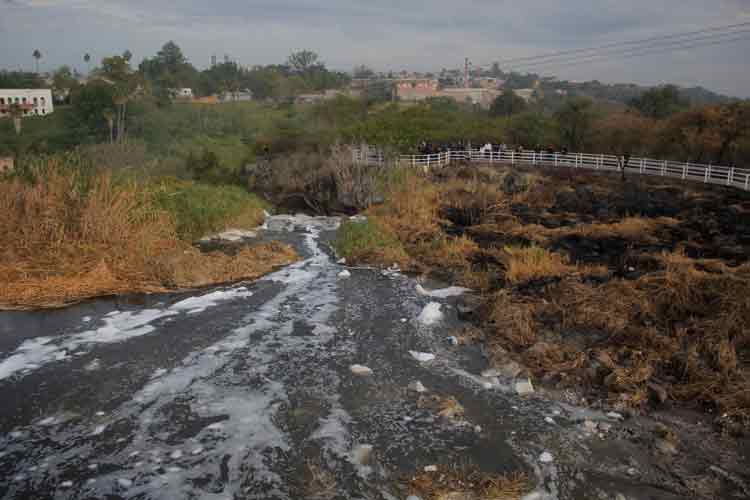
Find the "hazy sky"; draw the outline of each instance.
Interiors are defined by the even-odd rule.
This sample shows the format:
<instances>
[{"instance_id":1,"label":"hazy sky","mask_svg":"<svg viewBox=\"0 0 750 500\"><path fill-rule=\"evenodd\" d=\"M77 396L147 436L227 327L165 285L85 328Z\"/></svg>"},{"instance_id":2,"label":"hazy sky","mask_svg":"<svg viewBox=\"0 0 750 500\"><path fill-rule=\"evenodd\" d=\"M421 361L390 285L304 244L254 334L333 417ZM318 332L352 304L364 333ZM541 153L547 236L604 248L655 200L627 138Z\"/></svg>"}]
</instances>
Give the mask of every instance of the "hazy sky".
<instances>
[{"instance_id":1,"label":"hazy sky","mask_svg":"<svg viewBox=\"0 0 750 500\"><path fill-rule=\"evenodd\" d=\"M495 60L596 45L750 21L750 0L469 0L141 0L0 0L0 67L33 69L32 51L38 48L44 55L41 66L46 70L66 63L84 70L83 54L88 51L97 62L104 56L130 49L136 62L155 53L163 43L173 38L195 66L205 67L214 52L221 59L225 53L244 65L283 62L292 50L309 49L317 51L329 67L346 70L362 62L378 70L395 69L435 70L444 67L461 67L464 56L481 65ZM750 39L730 44L622 60L612 60L566 67L530 68L567 79L656 84L668 81L686 85L700 85L735 96L750 97Z\"/></svg>"}]
</instances>

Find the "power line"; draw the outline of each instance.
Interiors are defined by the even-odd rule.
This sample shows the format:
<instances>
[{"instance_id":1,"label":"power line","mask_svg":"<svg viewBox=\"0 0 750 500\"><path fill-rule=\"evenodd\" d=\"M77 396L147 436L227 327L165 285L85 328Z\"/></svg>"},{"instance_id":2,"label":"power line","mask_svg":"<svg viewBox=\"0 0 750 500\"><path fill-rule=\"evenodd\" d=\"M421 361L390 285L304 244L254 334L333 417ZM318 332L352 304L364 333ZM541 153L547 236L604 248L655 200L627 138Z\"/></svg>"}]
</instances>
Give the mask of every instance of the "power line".
<instances>
[{"instance_id":1,"label":"power line","mask_svg":"<svg viewBox=\"0 0 750 500\"><path fill-rule=\"evenodd\" d=\"M606 53L590 55L573 59L544 62L535 64L531 63L512 68L516 71L526 71L553 66L571 66L588 63L601 61L611 57L618 59L624 59L662 53L674 52L694 48L700 48L720 45L726 43L731 43L750 39L750 31L737 32L745 36L719 39L711 39L696 43L690 43L671 46L662 46L644 47L623 52L617 53ZM696 40L687 40L684 42L696 42Z\"/></svg>"},{"instance_id":2,"label":"power line","mask_svg":"<svg viewBox=\"0 0 750 500\"><path fill-rule=\"evenodd\" d=\"M626 46L646 44L653 42L692 36L719 31L731 30L735 28L750 26L750 22L740 23L722 26L707 28L700 30L658 36L635 40L611 43L599 46L561 51L533 56L503 59L496 61L500 64L504 64L553 58L563 55L576 54Z\"/></svg>"}]
</instances>

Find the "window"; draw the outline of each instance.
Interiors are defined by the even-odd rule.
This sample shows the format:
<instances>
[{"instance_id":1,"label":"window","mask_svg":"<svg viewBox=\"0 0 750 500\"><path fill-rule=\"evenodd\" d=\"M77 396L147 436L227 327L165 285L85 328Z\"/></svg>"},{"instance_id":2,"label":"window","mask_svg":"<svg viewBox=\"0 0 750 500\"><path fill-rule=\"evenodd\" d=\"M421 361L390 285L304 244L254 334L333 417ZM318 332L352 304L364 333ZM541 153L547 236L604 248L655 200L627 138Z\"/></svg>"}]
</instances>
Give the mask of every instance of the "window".
<instances>
[{"instance_id":1,"label":"window","mask_svg":"<svg viewBox=\"0 0 750 500\"><path fill-rule=\"evenodd\" d=\"M38 101L37 97L34 97L33 100L34 105L37 105Z\"/></svg>"},{"instance_id":2,"label":"window","mask_svg":"<svg viewBox=\"0 0 750 500\"><path fill-rule=\"evenodd\" d=\"M0 96L0 105L4 105L5 103L5 98L1 98Z\"/></svg>"},{"instance_id":3,"label":"window","mask_svg":"<svg viewBox=\"0 0 750 500\"><path fill-rule=\"evenodd\" d=\"M45 104L45 98L43 97L41 97L41 103L44 104Z\"/></svg>"},{"instance_id":4,"label":"window","mask_svg":"<svg viewBox=\"0 0 750 500\"><path fill-rule=\"evenodd\" d=\"M27 101L26 97L23 97L22 99L22 103L25 104L26 104Z\"/></svg>"}]
</instances>

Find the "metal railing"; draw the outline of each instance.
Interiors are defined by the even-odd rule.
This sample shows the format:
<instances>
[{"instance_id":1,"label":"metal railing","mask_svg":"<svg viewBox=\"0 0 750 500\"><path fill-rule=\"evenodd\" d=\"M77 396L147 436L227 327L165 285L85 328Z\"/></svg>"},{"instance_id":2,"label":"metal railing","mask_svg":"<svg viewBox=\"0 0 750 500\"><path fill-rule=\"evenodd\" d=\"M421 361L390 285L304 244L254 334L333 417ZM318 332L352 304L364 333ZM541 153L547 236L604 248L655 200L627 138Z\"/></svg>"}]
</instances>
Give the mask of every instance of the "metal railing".
<instances>
[{"instance_id":1,"label":"metal railing","mask_svg":"<svg viewBox=\"0 0 750 500\"><path fill-rule=\"evenodd\" d=\"M417 155L401 155L394 158L388 158L380 151L372 149L352 149L354 161L379 166L392 165L420 167L439 167L446 166L456 161L534 165L556 167L582 168L592 170L622 171L623 157L614 155L573 153L555 153L528 151L523 152L508 150L488 152L477 149ZM686 162L679 162L638 157L630 157L625 169L626 173L667 177L713 184L726 185L750 191L750 169Z\"/></svg>"}]
</instances>

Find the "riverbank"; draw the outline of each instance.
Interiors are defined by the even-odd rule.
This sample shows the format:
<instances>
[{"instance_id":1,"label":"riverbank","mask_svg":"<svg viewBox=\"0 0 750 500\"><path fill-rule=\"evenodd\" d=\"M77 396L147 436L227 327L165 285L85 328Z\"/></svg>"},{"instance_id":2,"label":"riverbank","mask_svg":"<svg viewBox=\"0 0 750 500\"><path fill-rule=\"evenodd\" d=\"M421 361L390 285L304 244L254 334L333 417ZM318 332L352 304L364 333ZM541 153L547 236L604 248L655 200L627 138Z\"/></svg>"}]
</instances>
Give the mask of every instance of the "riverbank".
<instances>
[{"instance_id":1,"label":"riverbank","mask_svg":"<svg viewBox=\"0 0 750 500\"><path fill-rule=\"evenodd\" d=\"M513 371L573 403L638 415L676 406L716 416L715 429L741 437L750 413L750 339L744 326L750 319L750 226L746 222L750 209L750 196L736 190L687 184L661 179L630 179L624 182L615 175L584 173L570 169L519 169L461 166L438 170L424 176L412 174L390 188L385 205L370 209L368 226L343 225L336 246L350 262L402 267L476 290L479 300L464 311L476 328L465 335L468 341L479 338L486 354L497 368L516 367Z\"/></svg>"},{"instance_id":2,"label":"riverbank","mask_svg":"<svg viewBox=\"0 0 750 500\"><path fill-rule=\"evenodd\" d=\"M0 309L25 309L60 307L94 297L132 293L151 293L191 289L223 283L256 278L298 259L294 250L280 243L268 242L252 245L230 255L220 251L202 252L191 243L202 235L230 228L251 229L262 223L267 205L255 196L238 187L218 186L166 179L143 182L115 182L107 172L87 172L64 165L53 164L37 179L13 178L0 182L0 238L4 243L0 256Z\"/></svg>"}]
</instances>

